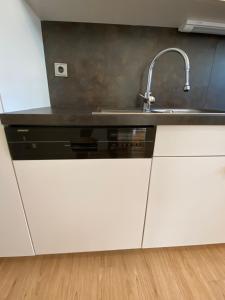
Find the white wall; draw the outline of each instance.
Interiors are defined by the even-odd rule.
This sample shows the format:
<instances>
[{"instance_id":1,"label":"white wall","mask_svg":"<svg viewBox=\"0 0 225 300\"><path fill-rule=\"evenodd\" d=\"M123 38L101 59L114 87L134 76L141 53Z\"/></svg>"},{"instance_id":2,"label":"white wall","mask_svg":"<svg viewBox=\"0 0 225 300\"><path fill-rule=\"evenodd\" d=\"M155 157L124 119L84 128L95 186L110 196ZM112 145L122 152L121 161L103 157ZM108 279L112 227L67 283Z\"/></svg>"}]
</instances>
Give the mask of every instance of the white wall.
<instances>
[{"instance_id":1,"label":"white wall","mask_svg":"<svg viewBox=\"0 0 225 300\"><path fill-rule=\"evenodd\" d=\"M3 113L3 107L2 103L1 94L0 96L0 113ZM0 120L0 124L1 126L1 122Z\"/></svg>"},{"instance_id":2,"label":"white wall","mask_svg":"<svg viewBox=\"0 0 225 300\"><path fill-rule=\"evenodd\" d=\"M2 99L4 111L13 111L38 107L49 106L49 96L46 71L40 20L23 0L0 0L0 9L1 13L0 22L0 92Z\"/></svg>"}]
</instances>

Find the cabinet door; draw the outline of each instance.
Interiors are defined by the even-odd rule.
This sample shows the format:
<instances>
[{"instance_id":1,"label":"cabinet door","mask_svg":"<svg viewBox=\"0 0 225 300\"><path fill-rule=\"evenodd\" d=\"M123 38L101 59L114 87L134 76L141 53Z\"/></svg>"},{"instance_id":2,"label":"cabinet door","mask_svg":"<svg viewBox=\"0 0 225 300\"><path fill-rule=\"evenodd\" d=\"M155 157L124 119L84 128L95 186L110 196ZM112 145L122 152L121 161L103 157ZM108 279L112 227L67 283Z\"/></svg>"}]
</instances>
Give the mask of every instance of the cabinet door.
<instances>
[{"instance_id":1,"label":"cabinet door","mask_svg":"<svg viewBox=\"0 0 225 300\"><path fill-rule=\"evenodd\" d=\"M75 252L119 249L140 248L142 237L150 169L151 159L107 159L105 160L64 160L18 161L14 162L22 194L35 249L37 254Z\"/></svg>"},{"instance_id":2,"label":"cabinet door","mask_svg":"<svg viewBox=\"0 0 225 300\"><path fill-rule=\"evenodd\" d=\"M153 162L150 187L143 246L143 248L173 246L192 245L218 243L225 243L225 157L162 157L160 158L154 158Z\"/></svg>"},{"instance_id":3,"label":"cabinet door","mask_svg":"<svg viewBox=\"0 0 225 300\"><path fill-rule=\"evenodd\" d=\"M0 125L0 257L13 256L25 256L34 255L34 253L30 237L22 204L14 171L12 163L7 145L4 131L3 126Z\"/></svg>"}]
</instances>

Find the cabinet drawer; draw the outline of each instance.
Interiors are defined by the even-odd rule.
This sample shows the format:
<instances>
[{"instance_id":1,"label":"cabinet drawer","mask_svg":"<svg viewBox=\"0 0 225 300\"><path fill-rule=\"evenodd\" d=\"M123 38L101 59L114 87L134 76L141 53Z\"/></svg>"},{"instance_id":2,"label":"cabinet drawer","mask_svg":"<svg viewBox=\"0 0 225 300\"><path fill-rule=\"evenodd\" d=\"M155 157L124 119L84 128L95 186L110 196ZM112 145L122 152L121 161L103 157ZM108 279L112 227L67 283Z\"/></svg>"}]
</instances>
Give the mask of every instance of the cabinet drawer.
<instances>
[{"instance_id":1,"label":"cabinet drawer","mask_svg":"<svg viewBox=\"0 0 225 300\"><path fill-rule=\"evenodd\" d=\"M158 126L157 129L156 139L154 152L154 156L214 156L225 155L225 126L191 126Z\"/></svg>"}]
</instances>

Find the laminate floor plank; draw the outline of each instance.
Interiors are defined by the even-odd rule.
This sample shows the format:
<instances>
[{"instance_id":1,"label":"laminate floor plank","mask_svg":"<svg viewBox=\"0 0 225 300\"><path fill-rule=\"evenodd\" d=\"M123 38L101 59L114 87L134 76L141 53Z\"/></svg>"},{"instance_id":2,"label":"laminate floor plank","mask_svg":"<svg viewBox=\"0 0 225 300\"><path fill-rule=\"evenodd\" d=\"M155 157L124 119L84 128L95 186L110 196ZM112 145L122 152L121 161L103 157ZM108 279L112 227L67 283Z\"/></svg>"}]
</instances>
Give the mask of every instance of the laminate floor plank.
<instances>
[{"instance_id":1,"label":"laminate floor plank","mask_svg":"<svg viewBox=\"0 0 225 300\"><path fill-rule=\"evenodd\" d=\"M209 246L202 246L171 248L136 250L90 253L53 255L17 258L0 258L0 300L124 300L221 300L225 299L225 245L211 245Z\"/></svg>"}]
</instances>

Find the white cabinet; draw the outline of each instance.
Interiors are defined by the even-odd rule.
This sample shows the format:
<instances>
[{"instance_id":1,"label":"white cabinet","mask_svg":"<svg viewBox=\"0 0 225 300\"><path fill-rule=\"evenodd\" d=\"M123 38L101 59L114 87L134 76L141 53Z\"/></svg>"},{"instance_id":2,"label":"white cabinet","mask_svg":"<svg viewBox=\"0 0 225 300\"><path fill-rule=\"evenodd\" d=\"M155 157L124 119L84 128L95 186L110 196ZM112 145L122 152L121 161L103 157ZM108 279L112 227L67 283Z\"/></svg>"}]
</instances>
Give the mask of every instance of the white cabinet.
<instances>
[{"instance_id":1,"label":"white cabinet","mask_svg":"<svg viewBox=\"0 0 225 300\"><path fill-rule=\"evenodd\" d=\"M16 171L26 211L34 245L37 254L104 250L140 248L141 245L148 187L151 159L97 159L95 160L52 160L30 161L14 161Z\"/></svg>"},{"instance_id":2,"label":"white cabinet","mask_svg":"<svg viewBox=\"0 0 225 300\"><path fill-rule=\"evenodd\" d=\"M22 204L14 171L11 159L9 153L7 145L4 131L3 126L0 125L0 257L13 256L25 256L34 255L34 253L30 237Z\"/></svg>"},{"instance_id":3,"label":"white cabinet","mask_svg":"<svg viewBox=\"0 0 225 300\"><path fill-rule=\"evenodd\" d=\"M153 159L150 188L144 237L143 247L155 247L174 246L215 243L225 243L225 157L161 157Z\"/></svg>"}]
</instances>

